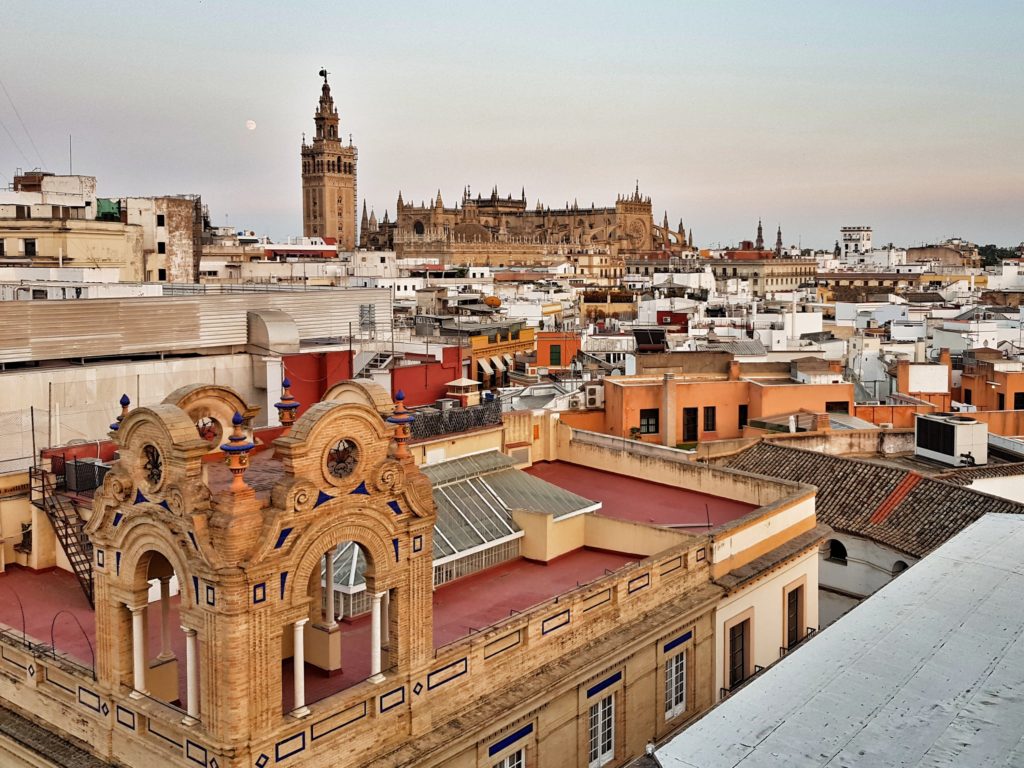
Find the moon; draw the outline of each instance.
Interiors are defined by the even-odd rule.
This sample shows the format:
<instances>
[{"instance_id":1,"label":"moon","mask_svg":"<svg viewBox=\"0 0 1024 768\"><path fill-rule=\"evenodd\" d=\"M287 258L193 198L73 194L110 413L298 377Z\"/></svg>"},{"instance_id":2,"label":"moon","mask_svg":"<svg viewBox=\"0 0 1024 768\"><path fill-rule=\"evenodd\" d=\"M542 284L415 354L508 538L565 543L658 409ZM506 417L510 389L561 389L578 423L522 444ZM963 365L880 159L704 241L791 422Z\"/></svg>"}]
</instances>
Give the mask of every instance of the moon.
<instances>
[{"instance_id":1,"label":"moon","mask_svg":"<svg viewBox=\"0 0 1024 768\"><path fill-rule=\"evenodd\" d=\"M245 125L248 130L253 132L256 128L256 122L250 119L246 121Z\"/></svg>"}]
</instances>

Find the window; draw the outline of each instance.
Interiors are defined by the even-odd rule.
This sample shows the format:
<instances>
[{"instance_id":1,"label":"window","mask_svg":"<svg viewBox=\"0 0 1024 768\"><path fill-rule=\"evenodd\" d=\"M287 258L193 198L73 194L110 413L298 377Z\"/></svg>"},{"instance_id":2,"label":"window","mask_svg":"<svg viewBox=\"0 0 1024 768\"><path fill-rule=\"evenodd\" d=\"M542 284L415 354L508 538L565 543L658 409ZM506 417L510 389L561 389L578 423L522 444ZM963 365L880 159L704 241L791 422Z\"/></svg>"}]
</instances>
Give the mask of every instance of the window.
<instances>
[{"instance_id":1,"label":"window","mask_svg":"<svg viewBox=\"0 0 1024 768\"><path fill-rule=\"evenodd\" d=\"M1001 411L1005 410L1005 397L1004 393L997 393L997 410Z\"/></svg>"},{"instance_id":2,"label":"window","mask_svg":"<svg viewBox=\"0 0 1024 768\"><path fill-rule=\"evenodd\" d=\"M158 269L158 281L167 281L167 269Z\"/></svg>"},{"instance_id":3,"label":"window","mask_svg":"<svg viewBox=\"0 0 1024 768\"><path fill-rule=\"evenodd\" d=\"M1014 394L1014 410L1024 410L1024 392L1018 392ZM0 255L3 255L2 241L0 241Z\"/></svg>"},{"instance_id":4,"label":"window","mask_svg":"<svg viewBox=\"0 0 1024 768\"><path fill-rule=\"evenodd\" d=\"M786 648L792 648L802 639L803 635L801 628L803 623L803 587L799 586L789 591L786 595Z\"/></svg>"},{"instance_id":5,"label":"window","mask_svg":"<svg viewBox=\"0 0 1024 768\"><path fill-rule=\"evenodd\" d=\"M561 346L558 344L552 344L550 347L550 366L558 366L562 364Z\"/></svg>"},{"instance_id":6,"label":"window","mask_svg":"<svg viewBox=\"0 0 1024 768\"><path fill-rule=\"evenodd\" d=\"M844 545L838 540L832 539L828 541L828 551L827 560L842 565L847 565L847 551Z\"/></svg>"},{"instance_id":7,"label":"window","mask_svg":"<svg viewBox=\"0 0 1024 768\"><path fill-rule=\"evenodd\" d=\"M493 768L524 768L525 764L524 749L519 749L498 762L494 764Z\"/></svg>"},{"instance_id":8,"label":"window","mask_svg":"<svg viewBox=\"0 0 1024 768\"><path fill-rule=\"evenodd\" d=\"M589 739L588 768L598 768L611 762L614 758L614 693L593 705L589 708Z\"/></svg>"},{"instance_id":9,"label":"window","mask_svg":"<svg viewBox=\"0 0 1024 768\"><path fill-rule=\"evenodd\" d=\"M825 409L827 413L838 413L849 414L849 403L846 401L827 401L825 404Z\"/></svg>"},{"instance_id":10,"label":"window","mask_svg":"<svg viewBox=\"0 0 1024 768\"><path fill-rule=\"evenodd\" d=\"M972 404L972 390L966 387L963 391L963 402L966 404Z\"/></svg>"},{"instance_id":11,"label":"window","mask_svg":"<svg viewBox=\"0 0 1024 768\"><path fill-rule=\"evenodd\" d=\"M5 243L4 239L0 238L0 257L3 257L5 254Z\"/></svg>"},{"instance_id":12,"label":"window","mask_svg":"<svg viewBox=\"0 0 1024 768\"><path fill-rule=\"evenodd\" d=\"M670 657L666 660L665 675L665 719L669 720L683 713L686 708L686 652L684 651L674 656Z\"/></svg>"},{"instance_id":13,"label":"window","mask_svg":"<svg viewBox=\"0 0 1024 768\"><path fill-rule=\"evenodd\" d=\"M659 409L641 409L640 414L640 434L657 434L659 431Z\"/></svg>"},{"instance_id":14,"label":"window","mask_svg":"<svg viewBox=\"0 0 1024 768\"><path fill-rule=\"evenodd\" d=\"M740 429L746 426L748 422L748 404L742 404L738 406L738 425Z\"/></svg>"},{"instance_id":15,"label":"window","mask_svg":"<svg viewBox=\"0 0 1024 768\"><path fill-rule=\"evenodd\" d=\"M705 406L703 409L704 431L707 432L712 432L716 431L716 406Z\"/></svg>"},{"instance_id":16,"label":"window","mask_svg":"<svg viewBox=\"0 0 1024 768\"><path fill-rule=\"evenodd\" d=\"M157 252L160 254L166 254L166 243L160 240L157 244Z\"/></svg>"},{"instance_id":17,"label":"window","mask_svg":"<svg viewBox=\"0 0 1024 768\"><path fill-rule=\"evenodd\" d=\"M747 679L747 652L749 628L749 618L732 626L728 633L729 646L727 655L728 665L728 683L730 690Z\"/></svg>"},{"instance_id":18,"label":"window","mask_svg":"<svg viewBox=\"0 0 1024 768\"><path fill-rule=\"evenodd\" d=\"M381 264L385 264L386 262L386 257L381 256L380 259L379 258Z\"/></svg>"},{"instance_id":19,"label":"window","mask_svg":"<svg viewBox=\"0 0 1024 768\"><path fill-rule=\"evenodd\" d=\"M25 256L30 257L34 257L37 255L36 240L34 239L24 239L24 250Z\"/></svg>"},{"instance_id":20,"label":"window","mask_svg":"<svg viewBox=\"0 0 1024 768\"><path fill-rule=\"evenodd\" d=\"M156 219L156 227L165 227L165 218L164 214L157 214Z\"/></svg>"}]
</instances>

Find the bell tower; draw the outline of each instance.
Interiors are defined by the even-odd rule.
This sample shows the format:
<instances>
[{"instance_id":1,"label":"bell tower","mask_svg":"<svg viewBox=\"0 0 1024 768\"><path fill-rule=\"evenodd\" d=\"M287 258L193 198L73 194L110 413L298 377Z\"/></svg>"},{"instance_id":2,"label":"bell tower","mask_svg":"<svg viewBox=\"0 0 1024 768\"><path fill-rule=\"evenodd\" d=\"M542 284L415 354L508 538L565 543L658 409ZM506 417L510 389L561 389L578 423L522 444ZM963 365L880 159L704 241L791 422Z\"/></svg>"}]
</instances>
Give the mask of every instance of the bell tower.
<instances>
[{"instance_id":1,"label":"bell tower","mask_svg":"<svg viewBox=\"0 0 1024 768\"><path fill-rule=\"evenodd\" d=\"M303 208L303 236L336 238L340 250L351 251L356 247L356 230L357 188L356 184L357 150L353 145L350 136L347 144L343 144L339 131L339 118L331 92L326 68L319 71L323 81L318 107L314 115L315 132L311 143L307 143L304 134L301 150L301 161Z\"/></svg>"}]
</instances>

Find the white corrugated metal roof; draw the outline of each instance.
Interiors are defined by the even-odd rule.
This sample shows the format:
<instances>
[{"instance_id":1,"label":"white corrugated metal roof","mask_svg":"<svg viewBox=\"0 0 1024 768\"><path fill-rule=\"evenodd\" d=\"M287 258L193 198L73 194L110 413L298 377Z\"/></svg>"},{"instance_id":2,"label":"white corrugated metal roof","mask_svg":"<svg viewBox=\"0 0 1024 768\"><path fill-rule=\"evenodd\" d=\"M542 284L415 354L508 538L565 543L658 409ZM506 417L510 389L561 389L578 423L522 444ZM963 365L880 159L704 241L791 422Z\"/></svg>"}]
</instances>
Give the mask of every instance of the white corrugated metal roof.
<instances>
[{"instance_id":1,"label":"white corrugated metal roof","mask_svg":"<svg viewBox=\"0 0 1024 768\"><path fill-rule=\"evenodd\" d=\"M1024 766L1024 611L1020 610L1024 586L1024 515L990 514L978 520L805 645L761 675L655 753L664 768L757 768L761 766L875 768L879 766L926 766L933 768L975 766Z\"/></svg>"}]
</instances>

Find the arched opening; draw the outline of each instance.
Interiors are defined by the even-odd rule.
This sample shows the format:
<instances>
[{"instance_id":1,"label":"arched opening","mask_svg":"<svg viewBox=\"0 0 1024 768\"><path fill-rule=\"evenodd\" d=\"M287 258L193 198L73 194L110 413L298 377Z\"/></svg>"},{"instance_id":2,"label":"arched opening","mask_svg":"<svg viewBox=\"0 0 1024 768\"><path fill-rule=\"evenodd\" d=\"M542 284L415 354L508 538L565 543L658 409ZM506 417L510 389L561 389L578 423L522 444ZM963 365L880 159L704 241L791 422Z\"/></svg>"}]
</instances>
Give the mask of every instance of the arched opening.
<instances>
[{"instance_id":1,"label":"arched opening","mask_svg":"<svg viewBox=\"0 0 1024 768\"><path fill-rule=\"evenodd\" d=\"M419 235L423 235L425 230L423 223L420 221L415 221L413 227L414 234Z\"/></svg>"},{"instance_id":2,"label":"arched opening","mask_svg":"<svg viewBox=\"0 0 1024 768\"><path fill-rule=\"evenodd\" d=\"M826 542L827 550L827 554L826 559L831 562L841 565L847 565L847 549L839 540L831 539Z\"/></svg>"},{"instance_id":3,"label":"arched opening","mask_svg":"<svg viewBox=\"0 0 1024 768\"><path fill-rule=\"evenodd\" d=\"M135 602L127 606L131 619L130 627L134 698L146 697L172 705L194 719L199 719L199 678L196 629L188 627L188 619L181 615L181 586L185 581L166 556L155 550L149 550L140 557L136 566L134 586Z\"/></svg>"},{"instance_id":4,"label":"arched opening","mask_svg":"<svg viewBox=\"0 0 1024 768\"><path fill-rule=\"evenodd\" d=\"M393 666L393 639L398 637L392 590L375 593L371 556L365 547L354 541L341 541L323 553L308 579L305 592L309 599L309 615L285 628L282 638L282 711L286 713L300 711L303 707L368 679L383 679L380 674ZM303 679L296 680L296 671L301 661Z\"/></svg>"},{"instance_id":5,"label":"arched opening","mask_svg":"<svg viewBox=\"0 0 1024 768\"><path fill-rule=\"evenodd\" d=\"M893 578L898 576L909 568L909 566L906 562L901 560L897 560L893 565L891 573Z\"/></svg>"}]
</instances>

